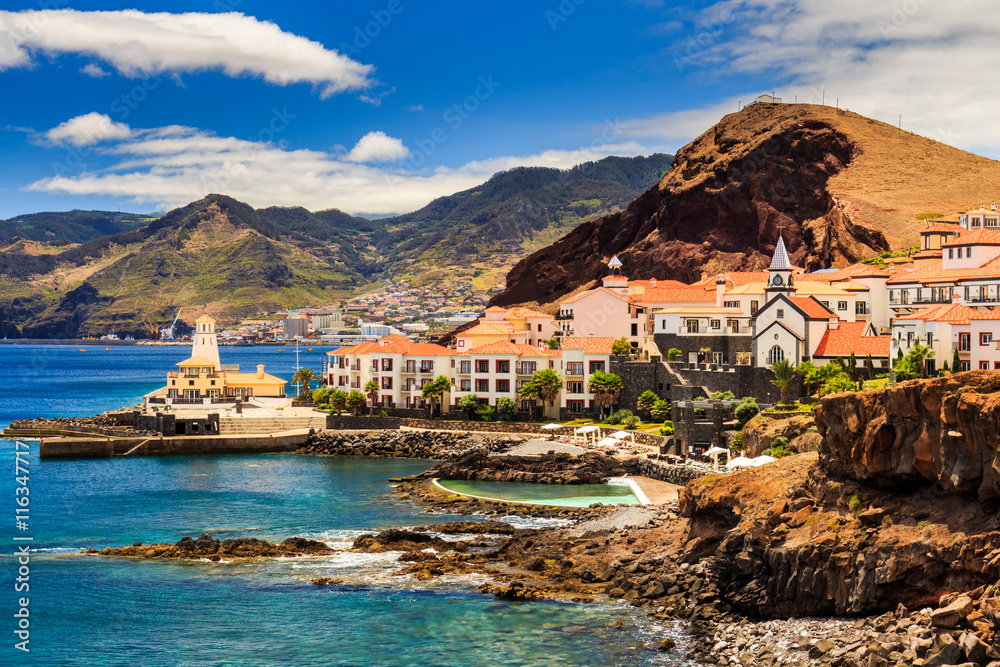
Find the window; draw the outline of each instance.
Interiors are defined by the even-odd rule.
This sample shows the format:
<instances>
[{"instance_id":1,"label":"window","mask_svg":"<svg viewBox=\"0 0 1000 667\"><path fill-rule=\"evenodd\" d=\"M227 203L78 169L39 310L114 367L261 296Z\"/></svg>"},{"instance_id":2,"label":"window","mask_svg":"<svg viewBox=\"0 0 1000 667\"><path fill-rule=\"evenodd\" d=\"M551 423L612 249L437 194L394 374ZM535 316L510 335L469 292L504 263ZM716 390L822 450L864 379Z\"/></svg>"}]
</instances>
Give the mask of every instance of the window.
<instances>
[{"instance_id":1,"label":"window","mask_svg":"<svg viewBox=\"0 0 1000 667\"><path fill-rule=\"evenodd\" d=\"M532 375L536 372L537 368L537 362L520 362L520 368L519 373L523 375Z\"/></svg>"},{"instance_id":2,"label":"window","mask_svg":"<svg viewBox=\"0 0 1000 667\"><path fill-rule=\"evenodd\" d=\"M963 371L967 371L971 370L971 363L968 361L962 361L961 364L961 370Z\"/></svg>"},{"instance_id":3,"label":"window","mask_svg":"<svg viewBox=\"0 0 1000 667\"><path fill-rule=\"evenodd\" d=\"M434 368L434 362L429 360L422 360L421 363L420 373L429 373L433 372Z\"/></svg>"},{"instance_id":4,"label":"window","mask_svg":"<svg viewBox=\"0 0 1000 667\"><path fill-rule=\"evenodd\" d=\"M847 311L848 307L848 302L846 301L838 301L838 311Z\"/></svg>"},{"instance_id":5,"label":"window","mask_svg":"<svg viewBox=\"0 0 1000 667\"><path fill-rule=\"evenodd\" d=\"M739 330L739 321L735 319L727 320L727 328L731 330L732 332L737 333Z\"/></svg>"},{"instance_id":6,"label":"window","mask_svg":"<svg viewBox=\"0 0 1000 667\"><path fill-rule=\"evenodd\" d=\"M584 409L584 401L568 401L567 404L568 409L573 413L582 413Z\"/></svg>"},{"instance_id":7,"label":"window","mask_svg":"<svg viewBox=\"0 0 1000 667\"><path fill-rule=\"evenodd\" d=\"M503 379L505 380L496 380L496 393L510 393L510 380Z\"/></svg>"},{"instance_id":8,"label":"window","mask_svg":"<svg viewBox=\"0 0 1000 667\"><path fill-rule=\"evenodd\" d=\"M631 323L631 336L636 337L634 336L638 336L638 325L637 323L633 323L632 325Z\"/></svg>"},{"instance_id":9,"label":"window","mask_svg":"<svg viewBox=\"0 0 1000 667\"><path fill-rule=\"evenodd\" d=\"M216 381L215 380L211 380L210 382L210 386L214 386L216 385Z\"/></svg>"},{"instance_id":10,"label":"window","mask_svg":"<svg viewBox=\"0 0 1000 667\"><path fill-rule=\"evenodd\" d=\"M381 361L381 371L393 371L393 360L384 358Z\"/></svg>"},{"instance_id":11,"label":"window","mask_svg":"<svg viewBox=\"0 0 1000 667\"><path fill-rule=\"evenodd\" d=\"M987 361L980 361L979 368L982 370L988 370L989 368L989 362Z\"/></svg>"},{"instance_id":12,"label":"window","mask_svg":"<svg viewBox=\"0 0 1000 667\"><path fill-rule=\"evenodd\" d=\"M459 339L458 343L458 347L460 348L464 348L465 346L465 340L463 339Z\"/></svg>"},{"instance_id":13,"label":"window","mask_svg":"<svg viewBox=\"0 0 1000 667\"><path fill-rule=\"evenodd\" d=\"M593 373L597 371L605 371L605 361L591 361L589 364L589 372Z\"/></svg>"},{"instance_id":14,"label":"window","mask_svg":"<svg viewBox=\"0 0 1000 667\"><path fill-rule=\"evenodd\" d=\"M200 396L198 390L184 390L184 399L196 399Z\"/></svg>"},{"instance_id":15,"label":"window","mask_svg":"<svg viewBox=\"0 0 1000 667\"><path fill-rule=\"evenodd\" d=\"M867 303L862 301L855 302L855 309L856 315L867 315L868 310L867 307Z\"/></svg>"},{"instance_id":16,"label":"window","mask_svg":"<svg viewBox=\"0 0 1000 667\"><path fill-rule=\"evenodd\" d=\"M412 378L406 379L405 388L406 391L412 391L416 386L416 379Z\"/></svg>"},{"instance_id":17,"label":"window","mask_svg":"<svg viewBox=\"0 0 1000 667\"><path fill-rule=\"evenodd\" d=\"M959 333L959 350L963 352L968 352L971 347L971 333Z\"/></svg>"},{"instance_id":18,"label":"window","mask_svg":"<svg viewBox=\"0 0 1000 667\"><path fill-rule=\"evenodd\" d=\"M496 372L499 374L505 374L510 373L510 360L496 360Z\"/></svg>"},{"instance_id":19,"label":"window","mask_svg":"<svg viewBox=\"0 0 1000 667\"><path fill-rule=\"evenodd\" d=\"M770 350L768 356L768 363L771 364L781 361L785 358L784 353L782 349L779 345L774 345Z\"/></svg>"},{"instance_id":20,"label":"window","mask_svg":"<svg viewBox=\"0 0 1000 667\"><path fill-rule=\"evenodd\" d=\"M750 302L750 313L753 314L758 310L759 302L755 300L754 300Z\"/></svg>"},{"instance_id":21,"label":"window","mask_svg":"<svg viewBox=\"0 0 1000 667\"><path fill-rule=\"evenodd\" d=\"M780 318L784 318L784 309L777 309L777 318L782 319Z\"/></svg>"},{"instance_id":22,"label":"window","mask_svg":"<svg viewBox=\"0 0 1000 667\"><path fill-rule=\"evenodd\" d=\"M460 373L467 374L471 373L471 361L460 361Z\"/></svg>"},{"instance_id":23,"label":"window","mask_svg":"<svg viewBox=\"0 0 1000 667\"><path fill-rule=\"evenodd\" d=\"M971 258L971 250L972 250L971 246L967 246L969 247L966 247L966 256L967 258Z\"/></svg>"},{"instance_id":24,"label":"window","mask_svg":"<svg viewBox=\"0 0 1000 667\"><path fill-rule=\"evenodd\" d=\"M478 379L475 381L476 391L483 393L488 393L489 389L489 381L484 379Z\"/></svg>"},{"instance_id":25,"label":"window","mask_svg":"<svg viewBox=\"0 0 1000 667\"><path fill-rule=\"evenodd\" d=\"M406 373L416 373L416 361L412 360L406 360L404 368Z\"/></svg>"},{"instance_id":26,"label":"window","mask_svg":"<svg viewBox=\"0 0 1000 667\"><path fill-rule=\"evenodd\" d=\"M572 382L567 382L567 393L572 394L583 394L583 383L578 381L574 381Z\"/></svg>"},{"instance_id":27,"label":"window","mask_svg":"<svg viewBox=\"0 0 1000 667\"><path fill-rule=\"evenodd\" d=\"M541 332L542 330L542 326L543 325L539 324L537 326L537 332Z\"/></svg>"},{"instance_id":28,"label":"window","mask_svg":"<svg viewBox=\"0 0 1000 667\"><path fill-rule=\"evenodd\" d=\"M710 328L716 330L721 328L721 321L716 319L714 319L710 321Z\"/></svg>"},{"instance_id":29,"label":"window","mask_svg":"<svg viewBox=\"0 0 1000 667\"><path fill-rule=\"evenodd\" d=\"M194 386L195 382L194 380L189 380L188 382L189 386Z\"/></svg>"},{"instance_id":30,"label":"window","mask_svg":"<svg viewBox=\"0 0 1000 667\"><path fill-rule=\"evenodd\" d=\"M464 379L460 381L460 391L467 392L471 391L471 380Z\"/></svg>"},{"instance_id":31,"label":"window","mask_svg":"<svg viewBox=\"0 0 1000 667\"><path fill-rule=\"evenodd\" d=\"M933 344L933 332L928 332L926 335L926 343L928 347L932 346Z\"/></svg>"},{"instance_id":32,"label":"window","mask_svg":"<svg viewBox=\"0 0 1000 667\"><path fill-rule=\"evenodd\" d=\"M393 383L392 384L393 378L391 377L381 377L381 385L382 389L392 389Z\"/></svg>"},{"instance_id":33,"label":"window","mask_svg":"<svg viewBox=\"0 0 1000 667\"><path fill-rule=\"evenodd\" d=\"M724 303L724 307L729 308L739 308L740 306L740 302L738 301L725 301Z\"/></svg>"},{"instance_id":34,"label":"window","mask_svg":"<svg viewBox=\"0 0 1000 667\"><path fill-rule=\"evenodd\" d=\"M992 332L985 332L980 334L980 345L985 346L989 345L992 341Z\"/></svg>"},{"instance_id":35,"label":"window","mask_svg":"<svg viewBox=\"0 0 1000 667\"><path fill-rule=\"evenodd\" d=\"M584 375L584 366L583 362L568 362L567 365L567 375Z\"/></svg>"},{"instance_id":36,"label":"window","mask_svg":"<svg viewBox=\"0 0 1000 667\"><path fill-rule=\"evenodd\" d=\"M378 359L372 359L371 364L371 368L373 371L377 371L379 362Z\"/></svg>"},{"instance_id":37,"label":"window","mask_svg":"<svg viewBox=\"0 0 1000 667\"><path fill-rule=\"evenodd\" d=\"M695 333L695 334L699 332L699 321L694 319L689 319L686 323L687 327L687 331L690 335L690 333Z\"/></svg>"},{"instance_id":38,"label":"window","mask_svg":"<svg viewBox=\"0 0 1000 667\"><path fill-rule=\"evenodd\" d=\"M953 248L949 248L948 254L949 258L950 259L954 259L954 250Z\"/></svg>"},{"instance_id":39,"label":"window","mask_svg":"<svg viewBox=\"0 0 1000 667\"><path fill-rule=\"evenodd\" d=\"M489 373L489 365L488 360L475 360L476 369L475 369L477 373Z\"/></svg>"},{"instance_id":40,"label":"window","mask_svg":"<svg viewBox=\"0 0 1000 667\"><path fill-rule=\"evenodd\" d=\"M970 301L970 288L965 286L964 291L964 297L966 301Z\"/></svg>"},{"instance_id":41,"label":"window","mask_svg":"<svg viewBox=\"0 0 1000 667\"><path fill-rule=\"evenodd\" d=\"M978 218L972 218L972 220L971 227L976 228L980 227L980 219Z\"/></svg>"},{"instance_id":42,"label":"window","mask_svg":"<svg viewBox=\"0 0 1000 667\"><path fill-rule=\"evenodd\" d=\"M666 330L667 328L667 322L665 318L661 320L661 330Z\"/></svg>"}]
</instances>

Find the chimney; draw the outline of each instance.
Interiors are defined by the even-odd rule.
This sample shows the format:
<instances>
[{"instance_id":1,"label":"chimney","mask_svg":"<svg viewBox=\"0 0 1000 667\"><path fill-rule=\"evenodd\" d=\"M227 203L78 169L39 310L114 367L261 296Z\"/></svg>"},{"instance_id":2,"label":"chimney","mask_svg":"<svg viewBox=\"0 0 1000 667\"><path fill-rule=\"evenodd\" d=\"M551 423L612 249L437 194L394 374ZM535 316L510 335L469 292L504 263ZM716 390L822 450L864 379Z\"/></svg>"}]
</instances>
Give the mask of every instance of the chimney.
<instances>
[{"instance_id":1,"label":"chimney","mask_svg":"<svg viewBox=\"0 0 1000 667\"><path fill-rule=\"evenodd\" d=\"M701 274L701 279L703 280L707 278L708 278L708 276L707 272L702 271Z\"/></svg>"},{"instance_id":2,"label":"chimney","mask_svg":"<svg viewBox=\"0 0 1000 667\"><path fill-rule=\"evenodd\" d=\"M655 278L651 278L650 281L650 286L655 288L657 285L657 281Z\"/></svg>"},{"instance_id":3,"label":"chimney","mask_svg":"<svg viewBox=\"0 0 1000 667\"><path fill-rule=\"evenodd\" d=\"M716 282L716 307L723 307L726 288L725 278L722 275L718 275Z\"/></svg>"},{"instance_id":4,"label":"chimney","mask_svg":"<svg viewBox=\"0 0 1000 667\"><path fill-rule=\"evenodd\" d=\"M261 364L256 366L256 375L258 379L263 379L264 375L264 365Z\"/></svg>"}]
</instances>

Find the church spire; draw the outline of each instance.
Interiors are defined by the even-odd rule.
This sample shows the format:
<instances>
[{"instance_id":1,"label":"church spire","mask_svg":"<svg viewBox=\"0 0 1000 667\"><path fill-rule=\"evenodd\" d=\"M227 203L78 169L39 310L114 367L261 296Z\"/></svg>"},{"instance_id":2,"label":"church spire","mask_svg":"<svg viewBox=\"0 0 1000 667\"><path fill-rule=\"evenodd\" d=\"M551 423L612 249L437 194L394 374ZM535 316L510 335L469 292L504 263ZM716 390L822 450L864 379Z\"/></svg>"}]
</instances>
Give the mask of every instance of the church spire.
<instances>
[{"instance_id":1,"label":"church spire","mask_svg":"<svg viewBox=\"0 0 1000 667\"><path fill-rule=\"evenodd\" d=\"M775 249L775 250L769 270L787 270L791 269L791 265L783 239L783 238L779 233L779 239Z\"/></svg>"}]
</instances>

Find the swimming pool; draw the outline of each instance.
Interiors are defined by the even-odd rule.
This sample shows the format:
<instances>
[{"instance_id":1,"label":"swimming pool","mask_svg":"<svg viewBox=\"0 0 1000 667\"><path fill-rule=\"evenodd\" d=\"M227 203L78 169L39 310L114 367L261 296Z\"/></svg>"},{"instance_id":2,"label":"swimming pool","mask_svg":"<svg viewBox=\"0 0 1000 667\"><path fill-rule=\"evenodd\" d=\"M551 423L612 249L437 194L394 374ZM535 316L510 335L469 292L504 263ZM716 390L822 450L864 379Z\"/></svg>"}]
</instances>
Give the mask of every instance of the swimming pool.
<instances>
[{"instance_id":1,"label":"swimming pool","mask_svg":"<svg viewBox=\"0 0 1000 667\"><path fill-rule=\"evenodd\" d=\"M574 507L586 507L595 503L602 503L606 505L639 505L643 504L627 483L559 485L499 482L472 480L437 480L436 484L445 490L454 493L493 500L502 500L508 502Z\"/></svg>"}]
</instances>

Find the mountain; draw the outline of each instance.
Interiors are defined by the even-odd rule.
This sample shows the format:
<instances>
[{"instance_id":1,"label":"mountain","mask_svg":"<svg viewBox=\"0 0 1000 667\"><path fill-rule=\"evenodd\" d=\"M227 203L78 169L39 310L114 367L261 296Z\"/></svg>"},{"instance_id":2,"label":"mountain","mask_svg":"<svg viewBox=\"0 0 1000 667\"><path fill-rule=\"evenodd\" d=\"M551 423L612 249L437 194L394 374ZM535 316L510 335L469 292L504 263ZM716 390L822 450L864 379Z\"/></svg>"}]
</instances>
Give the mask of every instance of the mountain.
<instances>
[{"instance_id":1,"label":"mountain","mask_svg":"<svg viewBox=\"0 0 1000 667\"><path fill-rule=\"evenodd\" d=\"M13 337L68 338L113 332L145 337L149 329L166 325L171 305L206 306L209 312L227 321L284 307L326 304L364 282L364 278L340 258L335 244L323 242L303 231L316 224L305 209L267 209L260 211L223 195L213 195L173 211L146 227L94 239L58 253L34 255L9 248L0 253L0 270L8 279L0 283L0 334Z\"/></svg>"},{"instance_id":2,"label":"mountain","mask_svg":"<svg viewBox=\"0 0 1000 667\"><path fill-rule=\"evenodd\" d=\"M129 231L147 225L159 216L118 212L73 210L66 212L46 212L27 214L0 221L0 240L17 238L43 243L82 243L103 236Z\"/></svg>"},{"instance_id":3,"label":"mountain","mask_svg":"<svg viewBox=\"0 0 1000 667\"><path fill-rule=\"evenodd\" d=\"M755 104L727 117L678 152L667 175L622 211L588 221L550 245L523 258L507 275L507 289L492 300L493 305L524 303L549 304L574 291L599 284L610 258L617 253L628 276L638 279L653 277L691 281L703 271L750 270L767 267L781 228L792 262L810 269L843 266L884 252L914 246L924 222L916 216L925 213L954 213L997 198L996 184L1000 182L1000 162L977 156L854 113L825 106L800 104Z\"/></svg>"},{"instance_id":4,"label":"mountain","mask_svg":"<svg viewBox=\"0 0 1000 667\"><path fill-rule=\"evenodd\" d=\"M607 158L568 170L525 168L501 172L479 187L438 199L416 213L374 221L333 209L311 212L301 207L254 208L223 195L210 195L137 228L135 218L123 218L126 228L95 237L97 225L87 234L82 216L70 211L65 220L76 220L79 227L62 226L59 237L52 231L0 241L0 335L11 337L67 338L112 333L141 337L169 323L171 306L185 306L185 314L198 312L203 307L226 324L256 313L290 307L327 305L382 279L407 277L424 286L451 281L473 282L478 290L490 288L525 253L545 245L585 219L620 209L664 175L672 157L658 154L647 158Z\"/></svg>"},{"instance_id":5,"label":"mountain","mask_svg":"<svg viewBox=\"0 0 1000 667\"><path fill-rule=\"evenodd\" d=\"M484 184L453 195L439 198L416 212L370 222L375 226L368 237L385 259L388 272L399 277L416 278L418 283L431 282L441 275L470 278L485 273L482 288L500 283L508 268L527 253L545 245L588 219L624 208L640 194L659 180L670 166L672 155L655 154L647 157L609 157L565 170L535 167L521 167L497 173Z\"/></svg>"}]
</instances>

